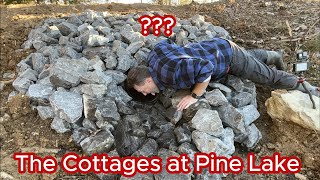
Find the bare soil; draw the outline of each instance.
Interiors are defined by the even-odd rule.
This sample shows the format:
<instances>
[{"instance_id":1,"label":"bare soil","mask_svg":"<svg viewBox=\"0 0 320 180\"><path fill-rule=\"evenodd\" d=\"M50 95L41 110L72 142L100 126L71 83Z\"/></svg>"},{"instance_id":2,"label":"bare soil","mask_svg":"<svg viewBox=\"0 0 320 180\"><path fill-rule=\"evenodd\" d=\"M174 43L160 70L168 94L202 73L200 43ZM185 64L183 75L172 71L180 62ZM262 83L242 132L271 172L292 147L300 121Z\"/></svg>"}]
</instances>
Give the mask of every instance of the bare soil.
<instances>
[{"instance_id":1,"label":"bare soil","mask_svg":"<svg viewBox=\"0 0 320 180\"><path fill-rule=\"evenodd\" d=\"M239 45L248 48L263 48L272 50L285 49L285 60L288 64L288 72L295 57L295 51L301 47L308 51L313 66L305 75L314 84L319 84L319 68L320 24L319 19L320 5L319 1L298 1L282 0L265 2L261 0L230 0L222 3L202 4L194 3L182 6L166 6L143 4L126 5L122 4L88 5L70 5L66 6L56 5L14 5L6 6L0 5L0 11L1 22L0 26L1 40L0 78L7 72L15 72L15 65L34 50L21 50L20 46L27 38L28 33L43 20L49 17L60 17L69 15L73 13L80 13L87 9L122 14L150 11L162 11L180 18L189 18L196 14L204 15L206 21L225 28ZM17 162L12 159L13 152L19 152L31 147L36 149L42 157L50 155L59 158L66 152L75 151L81 155L81 148L71 141L71 133L59 134L50 128L50 121L43 121L29 105L29 99L22 95L15 97L7 102L8 95L13 89L9 81L0 79L5 84L0 96L1 104L0 114L2 118L0 123L1 171L5 172L17 179L98 179L93 175L69 175L60 170L56 173L51 175L39 174L18 174L17 169ZM302 159L303 167L300 174L309 179L320 179L320 141L319 134L296 125L271 119L268 115L264 104L273 89L263 86L257 85L260 117L255 123L262 133L263 137L258 146L253 150L258 158L264 156L269 156L278 151L284 156L297 156ZM294 175L250 175L245 172L239 175L229 175L226 179L296 179ZM237 144L237 151L235 155L245 159L248 151ZM291 36L286 20L291 28ZM53 151L57 149L62 149L57 153Z\"/></svg>"}]
</instances>

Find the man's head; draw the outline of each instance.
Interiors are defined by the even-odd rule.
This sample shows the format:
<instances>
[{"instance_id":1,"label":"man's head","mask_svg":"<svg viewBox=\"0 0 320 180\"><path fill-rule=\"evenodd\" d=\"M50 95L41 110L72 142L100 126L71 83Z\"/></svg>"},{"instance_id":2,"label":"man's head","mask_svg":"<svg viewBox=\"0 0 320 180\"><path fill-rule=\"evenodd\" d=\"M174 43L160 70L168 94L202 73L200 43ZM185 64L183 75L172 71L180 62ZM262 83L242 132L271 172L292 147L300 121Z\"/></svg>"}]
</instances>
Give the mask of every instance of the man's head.
<instances>
[{"instance_id":1,"label":"man's head","mask_svg":"<svg viewBox=\"0 0 320 180\"><path fill-rule=\"evenodd\" d=\"M160 92L159 89L153 80L148 69L148 67L144 66L138 66L129 70L127 78L128 87L133 88L137 91L145 95L150 94L155 95L155 93L159 93Z\"/></svg>"}]
</instances>

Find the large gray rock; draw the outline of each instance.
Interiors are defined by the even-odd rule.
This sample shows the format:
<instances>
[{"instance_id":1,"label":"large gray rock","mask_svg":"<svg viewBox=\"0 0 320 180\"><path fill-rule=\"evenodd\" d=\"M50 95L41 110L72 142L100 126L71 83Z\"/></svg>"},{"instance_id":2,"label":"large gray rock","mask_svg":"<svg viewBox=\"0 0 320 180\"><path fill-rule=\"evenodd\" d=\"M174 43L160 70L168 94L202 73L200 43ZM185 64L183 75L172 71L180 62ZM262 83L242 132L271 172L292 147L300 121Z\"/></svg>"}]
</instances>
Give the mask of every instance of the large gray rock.
<instances>
[{"instance_id":1,"label":"large gray rock","mask_svg":"<svg viewBox=\"0 0 320 180\"><path fill-rule=\"evenodd\" d=\"M248 126L257 119L259 118L260 114L254 105L247 105L249 106L240 107L242 108L237 108L237 109L239 112L244 118L244 125L247 126Z\"/></svg>"},{"instance_id":2,"label":"large gray rock","mask_svg":"<svg viewBox=\"0 0 320 180\"><path fill-rule=\"evenodd\" d=\"M107 86L103 84L82 84L81 86L81 90L83 94L86 94L96 98L102 98L107 92Z\"/></svg>"},{"instance_id":3,"label":"large gray rock","mask_svg":"<svg viewBox=\"0 0 320 180\"><path fill-rule=\"evenodd\" d=\"M180 126L174 129L174 134L175 132L176 138L178 143L181 144L186 142L191 143L191 132L186 128Z\"/></svg>"},{"instance_id":4,"label":"large gray rock","mask_svg":"<svg viewBox=\"0 0 320 180\"><path fill-rule=\"evenodd\" d=\"M86 138L81 141L80 144L82 148L85 152L89 154L98 153L102 153L109 152L114 143L114 137L110 131L106 130L103 130L98 132L92 136Z\"/></svg>"},{"instance_id":5,"label":"large gray rock","mask_svg":"<svg viewBox=\"0 0 320 180\"><path fill-rule=\"evenodd\" d=\"M242 91L244 84L241 79L237 77L232 75L228 75L226 85L227 85L234 89L235 91L240 92Z\"/></svg>"},{"instance_id":6,"label":"large gray rock","mask_svg":"<svg viewBox=\"0 0 320 180\"><path fill-rule=\"evenodd\" d=\"M97 109L96 107L95 117L99 120L108 121L108 122L119 121L120 119L120 115L117 110L117 107L115 101L110 98L101 98L97 99L96 105Z\"/></svg>"},{"instance_id":7,"label":"large gray rock","mask_svg":"<svg viewBox=\"0 0 320 180\"><path fill-rule=\"evenodd\" d=\"M41 119L45 120L49 119L54 118L54 112L52 108L53 107L47 106L37 106L37 111Z\"/></svg>"},{"instance_id":8,"label":"large gray rock","mask_svg":"<svg viewBox=\"0 0 320 180\"><path fill-rule=\"evenodd\" d=\"M215 106L219 106L224 105L228 103L228 101L221 91L219 89L215 89L213 90L205 93L205 97L208 101L210 105Z\"/></svg>"},{"instance_id":9,"label":"large gray rock","mask_svg":"<svg viewBox=\"0 0 320 180\"><path fill-rule=\"evenodd\" d=\"M60 31L62 35L67 36L71 33L76 33L77 31L77 27L74 25L70 23L66 22L63 22L61 23L57 26Z\"/></svg>"},{"instance_id":10,"label":"large gray rock","mask_svg":"<svg viewBox=\"0 0 320 180\"><path fill-rule=\"evenodd\" d=\"M84 75L87 71L89 65L86 59L71 59L73 60L67 59L59 58L53 66L50 71L50 81L56 86L65 87L63 88L68 88L77 86L80 82L80 77Z\"/></svg>"},{"instance_id":11,"label":"large gray rock","mask_svg":"<svg viewBox=\"0 0 320 180\"><path fill-rule=\"evenodd\" d=\"M227 105L218 107L217 110L222 121L222 122L233 129L235 133L245 133L244 118L236 108L229 104Z\"/></svg>"},{"instance_id":12,"label":"large gray rock","mask_svg":"<svg viewBox=\"0 0 320 180\"><path fill-rule=\"evenodd\" d=\"M39 53L32 53L32 57L31 55L32 61L32 66L35 71L37 71L37 73L40 73L43 69L45 64L49 63L48 59L43 56L43 54Z\"/></svg>"},{"instance_id":13,"label":"large gray rock","mask_svg":"<svg viewBox=\"0 0 320 180\"><path fill-rule=\"evenodd\" d=\"M247 105L251 103L252 102L252 98L253 98L252 94L245 92L241 92L239 93L232 98L232 103L234 107L242 107Z\"/></svg>"},{"instance_id":14,"label":"large gray rock","mask_svg":"<svg viewBox=\"0 0 320 180\"><path fill-rule=\"evenodd\" d=\"M21 73L20 73L18 77L21 78L25 78L33 81L37 81L38 77L37 79L38 74L37 72L33 70L28 68L29 69L27 69Z\"/></svg>"},{"instance_id":15,"label":"large gray rock","mask_svg":"<svg viewBox=\"0 0 320 180\"><path fill-rule=\"evenodd\" d=\"M58 133L63 133L67 132L71 130L71 126L70 123L69 123L63 119L62 119L58 117L54 117L53 122L52 120L51 125L50 127L56 131Z\"/></svg>"},{"instance_id":16,"label":"large gray rock","mask_svg":"<svg viewBox=\"0 0 320 180\"><path fill-rule=\"evenodd\" d=\"M90 130L86 128L80 127L81 128L74 129L72 135L73 140L78 144L80 144L80 142L91 135L91 134Z\"/></svg>"},{"instance_id":17,"label":"large gray rock","mask_svg":"<svg viewBox=\"0 0 320 180\"><path fill-rule=\"evenodd\" d=\"M157 142L160 148L164 148L168 149L173 147L177 147L178 146L175 135L172 129L169 130L165 131L163 131L163 132L157 140Z\"/></svg>"},{"instance_id":18,"label":"large gray rock","mask_svg":"<svg viewBox=\"0 0 320 180\"><path fill-rule=\"evenodd\" d=\"M144 36L141 35L141 33L137 32L130 31L126 30L122 30L120 33L123 38L124 38L125 42L129 43L130 44L135 42L142 41L144 42L144 38L145 40Z\"/></svg>"},{"instance_id":19,"label":"large gray rock","mask_svg":"<svg viewBox=\"0 0 320 180\"><path fill-rule=\"evenodd\" d=\"M82 56L82 54L78 53L76 50L71 47L67 46L60 48L59 51L60 55L64 58L77 59L81 58Z\"/></svg>"},{"instance_id":20,"label":"large gray rock","mask_svg":"<svg viewBox=\"0 0 320 180\"><path fill-rule=\"evenodd\" d=\"M30 80L30 79L18 77L19 78L17 78L13 81L12 86L18 91L23 94L25 94L27 91L30 85L34 83Z\"/></svg>"},{"instance_id":21,"label":"large gray rock","mask_svg":"<svg viewBox=\"0 0 320 180\"><path fill-rule=\"evenodd\" d=\"M219 137L223 135L224 131L223 127L222 122L217 111L213 110L203 109L199 109L191 121L191 126L196 129L198 130L214 136L217 137Z\"/></svg>"},{"instance_id":22,"label":"large gray rock","mask_svg":"<svg viewBox=\"0 0 320 180\"><path fill-rule=\"evenodd\" d=\"M44 103L48 102L49 98L53 92L54 92L53 87L45 85L39 84L34 84L30 85L26 95L30 97L32 99L40 103Z\"/></svg>"},{"instance_id":23,"label":"large gray rock","mask_svg":"<svg viewBox=\"0 0 320 180\"><path fill-rule=\"evenodd\" d=\"M261 133L257 127L253 124L251 124L247 129L248 134L248 138L243 142L246 146L249 150L250 149L254 148L262 137Z\"/></svg>"},{"instance_id":24,"label":"large gray rock","mask_svg":"<svg viewBox=\"0 0 320 180\"><path fill-rule=\"evenodd\" d=\"M83 56L89 59L91 59L95 57L95 56L99 56L99 58L103 60L107 58L107 56L108 58L111 52L110 48L105 46L100 46L102 47L86 47L82 52Z\"/></svg>"},{"instance_id":25,"label":"large gray rock","mask_svg":"<svg viewBox=\"0 0 320 180\"><path fill-rule=\"evenodd\" d=\"M57 91L52 94L49 99L51 106L52 106L55 113L58 117L65 120L70 123L73 123L78 121L82 116L83 109L82 96L79 94L74 93L70 92L61 92Z\"/></svg>"},{"instance_id":26,"label":"large gray rock","mask_svg":"<svg viewBox=\"0 0 320 180\"><path fill-rule=\"evenodd\" d=\"M137 41L139 42L134 42L129 45L126 49L128 51L133 55L134 54L144 45L144 42L142 41Z\"/></svg>"},{"instance_id":27,"label":"large gray rock","mask_svg":"<svg viewBox=\"0 0 320 180\"><path fill-rule=\"evenodd\" d=\"M116 56L117 55L113 54L109 56L104 59L105 65L107 69L111 69L111 70L116 68L117 66L118 61Z\"/></svg>"},{"instance_id":28,"label":"large gray rock","mask_svg":"<svg viewBox=\"0 0 320 180\"><path fill-rule=\"evenodd\" d=\"M187 154L192 161L194 161L194 154L198 152L198 151L194 145L190 143L186 142L182 144L178 147L178 148L177 152L180 154Z\"/></svg>"},{"instance_id":29,"label":"large gray rock","mask_svg":"<svg viewBox=\"0 0 320 180\"><path fill-rule=\"evenodd\" d=\"M235 151L234 140L234 133L232 129L232 128L227 127L227 128L224 129L224 133L222 137L221 135L221 138L220 138L225 145L227 145L229 150L226 152L228 155L232 155Z\"/></svg>"},{"instance_id":30,"label":"large gray rock","mask_svg":"<svg viewBox=\"0 0 320 180\"><path fill-rule=\"evenodd\" d=\"M146 133L142 125L142 120L139 116L135 114L136 115L126 115L120 122L117 127L115 131L115 139L116 137L115 145L116 149L120 156L127 156L131 155L138 150L145 141L146 137Z\"/></svg>"},{"instance_id":31,"label":"large gray rock","mask_svg":"<svg viewBox=\"0 0 320 180\"><path fill-rule=\"evenodd\" d=\"M105 72L104 70L104 74L108 77L111 77L113 81L117 84L120 84L126 80L127 76L123 73L118 71L112 70L106 70Z\"/></svg>"},{"instance_id":32,"label":"large gray rock","mask_svg":"<svg viewBox=\"0 0 320 180\"><path fill-rule=\"evenodd\" d=\"M108 86L107 92L107 96L114 97L117 101L121 101L127 103L132 100L132 96L131 98L126 91L121 87L123 86L118 86L113 83L109 83L111 84Z\"/></svg>"},{"instance_id":33,"label":"large gray rock","mask_svg":"<svg viewBox=\"0 0 320 180\"><path fill-rule=\"evenodd\" d=\"M192 138L198 150L205 153L215 152L216 154L220 156L227 155L229 151L229 147L220 140L220 139L203 132L196 130L192 132Z\"/></svg>"}]
</instances>

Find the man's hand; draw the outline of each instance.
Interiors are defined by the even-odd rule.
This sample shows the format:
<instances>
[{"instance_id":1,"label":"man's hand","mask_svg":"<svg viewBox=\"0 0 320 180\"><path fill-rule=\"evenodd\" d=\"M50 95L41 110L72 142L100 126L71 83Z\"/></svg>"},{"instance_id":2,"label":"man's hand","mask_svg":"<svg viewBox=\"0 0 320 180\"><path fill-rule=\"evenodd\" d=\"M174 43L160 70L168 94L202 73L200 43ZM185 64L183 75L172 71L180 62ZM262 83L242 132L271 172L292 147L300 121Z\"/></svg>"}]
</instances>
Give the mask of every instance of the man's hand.
<instances>
[{"instance_id":1,"label":"man's hand","mask_svg":"<svg viewBox=\"0 0 320 180\"><path fill-rule=\"evenodd\" d=\"M190 95L188 95L183 98L182 99L177 106L177 110L180 111L181 111L188 108L188 107L198 101L199 100L194 98Z\"/></svg>"}]
</instances>

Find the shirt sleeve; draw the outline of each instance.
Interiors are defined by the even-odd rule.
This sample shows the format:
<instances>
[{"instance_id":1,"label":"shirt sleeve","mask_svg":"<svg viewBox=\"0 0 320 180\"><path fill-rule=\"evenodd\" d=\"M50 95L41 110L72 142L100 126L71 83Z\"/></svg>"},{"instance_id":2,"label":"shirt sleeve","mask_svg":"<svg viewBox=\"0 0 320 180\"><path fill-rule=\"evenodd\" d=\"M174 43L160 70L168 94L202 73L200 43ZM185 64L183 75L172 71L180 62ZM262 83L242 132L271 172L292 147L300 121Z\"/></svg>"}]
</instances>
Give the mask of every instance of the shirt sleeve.
<instances>
[{"instance_id":1,"label":"shirt sleeve","mask_svg":"<svg viewBox=\"0 0 320 180\"><path fill-rule=\"evenodd\" d=\"M204 82L209 79L213 73L214 67L212 63L208 60L197 58L189 58L185 59L181 59L180 63L179 64L179 69L177 70L177 74L179 74L177 78L179 82L181 88L186 88L198 83Z\"/></svg>"}]
</instances>

